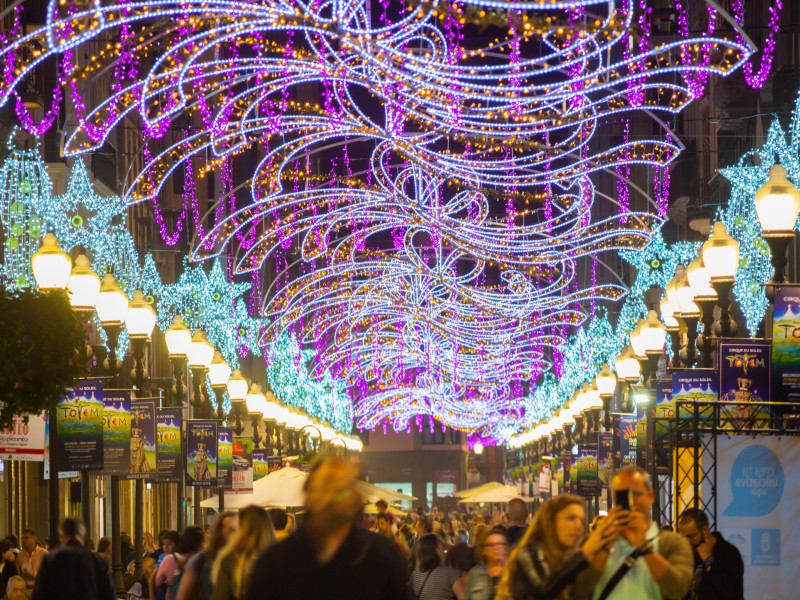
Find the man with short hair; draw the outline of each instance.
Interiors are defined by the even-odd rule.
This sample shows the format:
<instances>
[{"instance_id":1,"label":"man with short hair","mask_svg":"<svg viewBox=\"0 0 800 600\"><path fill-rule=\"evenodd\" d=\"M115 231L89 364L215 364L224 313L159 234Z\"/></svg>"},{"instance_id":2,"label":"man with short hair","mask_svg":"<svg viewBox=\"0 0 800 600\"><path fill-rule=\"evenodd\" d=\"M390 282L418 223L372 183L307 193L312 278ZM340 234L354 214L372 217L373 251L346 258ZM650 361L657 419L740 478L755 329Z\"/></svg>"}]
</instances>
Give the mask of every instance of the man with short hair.
<instances>
[{"instance_id":1,"label":"man with short hair","mask_svg":"<svg viewBox=\"0 0 800 600\"><path fill-rule=\"evenodd\" d=\"M621 528L621 532L610 552L599 580L594 589L593 599L597 600L603 596L609 600L681 600L690 590L694 564L691 547L684 536L668 531L662 531L657 523L651 520L651 512L655 496L647 471L635 466L629 466L618 471L613 477L611 486L615 498L618 492L627 492L631 510L623 510L617 518Z\"/></svg>"},{"instance_id":2,"label":"man with short hair","mask_svg":"<svg viewBox=\"0 0 800 600\"><path fill-rule=\"evenodd\" d=\"M25 581L27 588L32 589L38 573L43 557L47 555L47 550L38 545L38 540L36 532L31 529L24 529L22 535L22 548L17 557L17 569Z\"/></svg>"},{"instance_id":3,"label":"man with short hair","mask_svg":"<svg viewBox=\"0 0 800 600\"><path fill-rule=\"evenodd\" d=\"M523 536L527 527L527 523L529 511L524 501L519 498L514 498L507 503L507 512L509 525L506 531L506 536L510 547L514 546Z\"/></svg>"},{"instance_id":4,"label":"man with short hair","mask_svg":"<svg viewBox=\"0 0 800 600\"><path fill-rule=\"evenodd\" d=\"M392 538L394 537L392 533L391 528L388 517L385 513L378 513L376 516L376 520L375 527L373 531L381 535Z\"/></svg>"},{"instance_id":5,"label":"man with short hair","mask_svg":"<svg viewBox=\"0 0 800 600\"><path fill-rule=\"evenodd\" d=\"M708 518L702 510L697 508L689 508L680 515L678 532L687 538L694 551L695 569L691 592L686 596L686 600L743 600L744 596L743 584L744 566L740 552L734 545L726 541L720 533L710 531Z\"/></svg>"},{"instance_id":6,"label":"man with short hair","mask_svg":"<svg viewBox=\"0 0 800 600\"><path fill-rule=\"evenodd\" d=\"M26 595L26 589L27 591L25 580L21 577L16 575L9 578L6 585L6 592L2 599L3 600L24 600Z\"/></svg>"},{"instance_id":7,"label":"man with short hair","mask_svg":"<svg viewBox=\"0 0 800 600\"><path fill-rule=\"evenodd\" d=\"M43 558L39 570L30 600L60 600L64 598L79 598L83 600L115 600L115 591L107 565L101 557L85 548L86 529L82 521L75 517L68 517L60 524L59 533L61 545Z\"/></svg>"},{"instance_id":8,"label":"man with short hair","mask_svg":"<svg viewBox=\"0 0 800 600\"><path fill-rule=\"evenodd\" d=\"M432 520L428 517L420 517L416 522L414 526L415 531L417 540L419 539L424 535L429 533L433 533L433 524Z\"/></svg>"}]
</instances>

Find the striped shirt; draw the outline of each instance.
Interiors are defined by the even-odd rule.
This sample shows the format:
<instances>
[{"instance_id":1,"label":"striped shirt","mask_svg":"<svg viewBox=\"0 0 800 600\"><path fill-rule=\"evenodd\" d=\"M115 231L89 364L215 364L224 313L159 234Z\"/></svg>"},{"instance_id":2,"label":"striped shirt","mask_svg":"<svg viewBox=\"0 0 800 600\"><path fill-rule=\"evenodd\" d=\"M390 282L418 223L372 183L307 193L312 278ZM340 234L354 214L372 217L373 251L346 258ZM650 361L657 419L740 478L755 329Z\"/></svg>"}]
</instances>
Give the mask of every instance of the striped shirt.
<instances>
[{"instance_id":1,"label":"striped shirt","mask_svg":"<svg viewBox=\"0 0 800 600\"><path fill-rule=\"evenodd\" d=\"M429 572L425 572L415 569L412 573L410 580L411 587L415 598L422 600L449 600L454 597L452 589L459 577L458 571L452 567L442 566L438 566Z\"/></svg>"}]
</instances>

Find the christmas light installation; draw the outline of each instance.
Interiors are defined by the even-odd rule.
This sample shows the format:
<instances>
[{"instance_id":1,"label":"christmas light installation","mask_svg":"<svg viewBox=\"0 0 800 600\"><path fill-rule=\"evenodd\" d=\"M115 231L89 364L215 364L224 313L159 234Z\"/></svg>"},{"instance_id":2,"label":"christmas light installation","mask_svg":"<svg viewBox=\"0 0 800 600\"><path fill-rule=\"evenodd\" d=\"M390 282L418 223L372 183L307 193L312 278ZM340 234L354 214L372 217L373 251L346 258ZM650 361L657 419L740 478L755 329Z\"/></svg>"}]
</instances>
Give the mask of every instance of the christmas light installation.
<instances>
[{"instance_id":1,"label":"christmas light installation","mask_svg":"<svg viewBox=\"0 0 800 600\"><path fill-rule=\"evenodd\" d=\"M99 148L122 119L142 120L145 166L124 183L126 202L157 201L160 192L180 168L191 182L229 168L229 161L245 150L257 148L260 162L249 177L251 202L239 207L227 194L196 228L204 233L193 245L194 259L232 252L236 272L258 271L268 258L283 266L264 298L265 345L291 333L314 351L314 377L328 372L348 384L362 428L388 422L403 430L415 416L426 415L464 429L505 427L517 422L524 394L560 356L568 336L586 317L582 304L619 300L625 290L612 284L576 290L576 264L599 254L644 248L661 219L648 212L593 218L596 197L589 174L623 165L665 168L679 151L668 139L632 139L597 152L592 141L618 118L637 110L672 117L698 93L673 75L728 75L750 55L750 47L709 34L650 47L618 60L647 3L622 0L614 2L476 2L385 6L375 26L370 7L361 3L127 1L89 6L51 2L46 27L26 35L17 27L0 48L3 71L0 100L8 99L26 74L49 56L58 55L62 86L79 112L78 126L67 137L65 153L78 154ZM310 81L319 83L320 103L299 101L297 90ZM484 42L463 32L476 24L491 26L498 39ZM182 136L165 135L180 114L188 124ZM33 38L47 40L42 52L21 51ZM122 76L108 88L103 75L113 69ZM185 195L186 207L195 207L191 189ZM76 59L91 42L85 63ZM332 165L328 175L319 166L323 159ZM102 100L90 106L88 90Z\"/></svg>"}]
</instances>

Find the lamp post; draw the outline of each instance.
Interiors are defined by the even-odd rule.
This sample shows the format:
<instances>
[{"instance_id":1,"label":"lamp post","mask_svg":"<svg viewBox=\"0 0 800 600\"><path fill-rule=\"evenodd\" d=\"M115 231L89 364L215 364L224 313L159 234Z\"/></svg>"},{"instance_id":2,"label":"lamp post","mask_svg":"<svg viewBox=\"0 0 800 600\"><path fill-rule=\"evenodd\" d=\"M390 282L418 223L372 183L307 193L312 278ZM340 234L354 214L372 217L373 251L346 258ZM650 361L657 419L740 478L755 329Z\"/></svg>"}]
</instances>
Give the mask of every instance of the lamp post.
<instances>
[{"instance_id":1,"label":"lamp post","mask_svg":"<svg viewBox=\"0 0 800 600\"><path fill-rule=\"evenodd\" d=\"M768 181L755 193L755 209L762 228L762 237L769 246L772 254L771 261L773 267L772 286L786 282L785 269L787 262L786 251L790 242L794 237L794 230L800 208L800 192L787 178L785 169L781 164L776 164L770 169ZM770 301L774 296L770 294Z\"/></svg>"},{"instance_id":2,"label":"lamp post","mask_svg":"<svg viewBox=\"0 0 800 600\"><path fill-rule=\"evenodd\" d=\"M701 250L703 263L710 277L710 283L717 295L717 306L720 310L719 323L721 337L730 337L736 334L736 325L729 316L730 296L734 283L739 260L739 244L729 235L723 222L716 222L713 227L711 236L703 245Z\"/></svg>"},{"instance_id":3,"label":"lamp post","mask_svg":"<svg viewBox=\"0 0 800 600\"><path fill-rule=\"evenodd\" d=\"M674 369L679 368L681 364L679 355L681 346L680 339L680 323L675 317L675 309L666 294L661 300L660 307L661 317L670 340L670 345L672 357L668 367Z\"/></svg>"},{"instance_id":4,"label":"lamp post","mask_svg":"<svg viewBox=\"0 0 800 600\"><path fill-rule=\"evenodd\" d=\"M686 367L691 368L694 366L696 355L697 326L701 315L699 307L694 302L694 291L689 283L685 271L678 281L675 287L675 292L680 310L678 314L686 323L687 331L686 345L681 353L681 361Z\"/></svg>"},{"instance_id":5,"label":"lamp post","mask_svg":"<svg viewBox=\"0 0 800 600\"><path fill-rule=\"evenodd\" d=\"M276 446L275 433L275 427L278 415L282 409L277 398L270 389L265 395L266 401L263 417L265 428L265 447L271 457Z\"/></svg>"},{"instance_id":6,"label":"lamp post","mask_svg":"<svg viewBox=\"0 0 800 600\"><path fill-rule=\"evenodd\" d=\"M214 349L208 341L204 332L200 329L196 329L192 338L188 353L188 360L189 366L192 376L192 382L193 388L192 401L195 411L194 417L202 417L204 412L203 399L201 389L205 382L205 378L214 356Z\"/></svg>"},{"instance_id":7,"label":"lamp post","mask_svg":"<svg viewBox=\"0 0 800 600\"><path fill-rule=\"evenodd\" d=\"M69 256L60 249L59 242L54 233L49 233L44 237L41 247L32 255L31 266L37 286L40 292L52 292L63 291L68 283L72 267L72 262ZM59 509L60 502L59 495L58 443L55 401L49 411L50 477L48 484L49 498L49 528L50 540L57 545L60 518Z\"/></svg>"},{"instance_id":8,"label":"lamp post","mask_svg":"<svg viewBox=\"0 0 800 600\"><path fill-rule=\"evenodd\" d=\"M165 332L165 341L167 346L169 358L173 368L173 375L175 382L172 390L174 399L173 406L181 406L183 401L184 393L183 379L184 367L192 340L192 337L190 332L183 322L181 315L175 315L173 318L173 323Z\"/></svg>"},{"instance_id":9,"label":"lamp post","mask_svg":"<svg viewBox=\"0 0 800 600\"><path fill-rule=\"evenodd\" d=\"M658 363L663 353L667 334L665 326L660 320L656 311L650 309L646 321L641 325L640 339L643 346L647 360L647 369L644 376L645 382L651 382L657 377Z\"/></svg>"},{"instance_id":10,"label":"lamp post","mask_svg":"<svg viewBox=\"0 0 800 600\"><path fill-rule=\"evenodd\" d=\"M257 383L253 383L247 395L245 400L248 412L251 418L251 423L253 430L253 440L254 448L258 448L262 439L260 435L259 428L260 421L263 417L263 410L266 403L266 397L262 392L260 387Z\"/></svg>"},{"instance_id":11,"label":"lamp post","mask_svg":"<svg viewBox=\"0 0 800 600\"><path fill-rule=\"evenodd\" d=\"M224 396L231 373L231 369L218 350L214 352L214 356L209 367L208 377L213 391L214 391L217 408L216 415L218 420L223 423L225 419L223 404Z\"/></svg>"},{"instance_id":12,"label":"lamp post","mask_svg":"<svg viewBox=\"0 0 800 600\"><path fill-rule=\"evenodd\" d=\"M604 417L603 425L606 430L610 430L612 422L611 419L611 401L616 390L617 380L617 375L611 371L608 363L605 363L595 378L595 385L597 388L603 405Z\"/></svg>"},{"instance_id":13,"label":"lamp post","mask_svg":"<svg viewBox=\"0 0 800 600\"><path fill-rule=\"evenodd\" d=\"M247 381L242 375L240 369L235 369L227 384L227 388L232 407L235 420L233 428L234 433L239 437L242 433L244 429L241 421L243 404L247 395L248 389Z\"/></svg>"},{"instance_id":14,"label":"lamp post","mask_svg":"<svg viewBox=\"0 0 800 600\"><path fill-rule=\"evenodd\" d=\"M639 381L640 375L640 364L630 347L626 346L615 361L615 368L619 380L625 383L627 388L624 397L625 399L621 409L627 412L633 412L632 403L630 397L630 385Z\"/></svg>"},{"instance_id":15,"label":"lamp post","mask_svg":"<svg viewBox=\"0 0 800 600\"><path fill-rule=\"evenodd\" d=\"M693 301L699 309L703 326L701 335L702 341L700 352L701 358L700 363L703 368L713 367L712 354L717 342L713 338L714 309L718 301L717 293L710 283L710 273L703 263L702 256L698 255L687 268L686 275L694 297Z\"/></svg>"}]
</instances>

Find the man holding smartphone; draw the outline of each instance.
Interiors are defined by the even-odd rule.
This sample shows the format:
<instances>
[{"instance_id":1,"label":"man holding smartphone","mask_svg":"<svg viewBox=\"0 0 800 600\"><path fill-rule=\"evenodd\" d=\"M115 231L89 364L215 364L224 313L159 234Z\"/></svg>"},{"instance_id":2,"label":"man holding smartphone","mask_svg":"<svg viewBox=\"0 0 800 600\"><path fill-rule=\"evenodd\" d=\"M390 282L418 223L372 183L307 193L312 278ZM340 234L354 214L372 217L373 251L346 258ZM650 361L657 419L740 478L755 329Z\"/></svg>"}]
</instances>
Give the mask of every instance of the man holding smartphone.
<instances>
[{"instance_id":1,"label":"man holding smartphone","mask_svg":"<svg viewBox=\"0 0 800 600\"><path fill-rule=\"evenodd\" d=\"M689 592L694 569L693 550L684 536L660 529L659 525L651 520L651 514L654 496L649 474L639 467L629 466L618 471L612 479L612 489L616 505L624 510L616 516L621 527L621 533L612 549L594 593L593 600L680 600Z\"/></svg>"}]
</instances>

